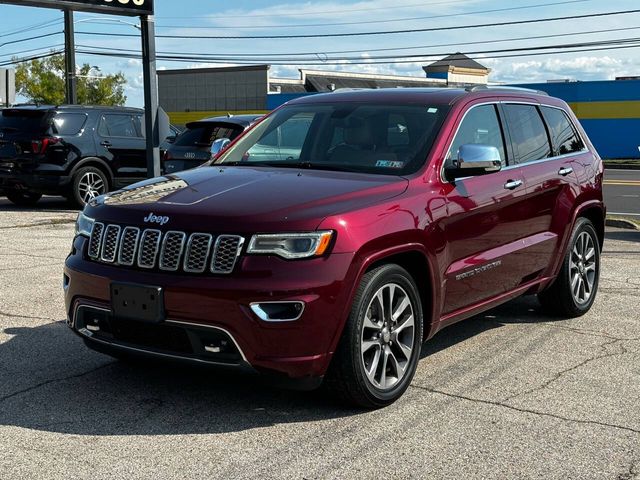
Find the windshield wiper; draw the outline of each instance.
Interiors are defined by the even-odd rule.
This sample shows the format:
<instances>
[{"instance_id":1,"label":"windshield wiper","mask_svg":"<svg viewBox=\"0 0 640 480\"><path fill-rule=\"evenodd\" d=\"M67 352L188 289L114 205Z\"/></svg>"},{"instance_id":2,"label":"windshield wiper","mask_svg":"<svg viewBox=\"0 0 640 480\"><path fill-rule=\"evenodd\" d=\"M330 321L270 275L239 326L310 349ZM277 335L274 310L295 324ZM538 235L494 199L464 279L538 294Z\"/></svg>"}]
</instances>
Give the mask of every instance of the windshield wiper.
<instances>
[{"instance_id":1,"label":"windshield wiper","mask_svg":"<svg viewBox=\"0 0 640 480\"><path fill-rule=\"evenodd\" d=\"M312 163L308 161L298 162L268 161L235 161L233 162L229 162L218 164L214 164L211 166L234 166L269 167L295 169L306 169L330 171L334 171L351 172L358 171L358 168L353 166L349 167L333 164Z\"/></svg>"}]
</instances>

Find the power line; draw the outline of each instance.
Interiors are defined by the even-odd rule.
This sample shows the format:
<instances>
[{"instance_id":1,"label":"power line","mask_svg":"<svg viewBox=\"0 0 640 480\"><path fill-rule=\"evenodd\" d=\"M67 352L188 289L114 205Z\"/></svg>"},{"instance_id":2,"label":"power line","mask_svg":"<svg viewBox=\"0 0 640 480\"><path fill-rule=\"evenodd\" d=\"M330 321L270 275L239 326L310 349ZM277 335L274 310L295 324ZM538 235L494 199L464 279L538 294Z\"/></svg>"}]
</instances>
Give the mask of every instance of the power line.
<instances>
[{"instance_id":1,"label":"power line","mask_svg":"<svg viewBox=\"0 0 640 480\"><path fill-rule=\"evenodd\" d=\"M354 64L361 62L365 64L415 62L421 59L434 58L441 58L451 54L451 52L431 52L427 53L397 56L345 57L332 58L327 61L321 61L310 58L280 58L276 59L262 58L257 59L245 58L240 60L230 57L217 57L209 55L189 55L179 54L173 55L159 54L158 58L163 60L172 61L188 60L193 61L203 61L245 64L267 63L275 65L288 65L294 63L301 63L307 65L330 65L336 62L355 62ZM486 55L557 50L565 50L591 47L614 46L628 44L640 44L640 37L630 37L630 38L550 45L532 46L486 50L468 51L464 53L468 55ZM140 58L139 54L132 51L121 53L112 53L101 51L78 50L79 53L99 54L105 56L122 56L134 58Z\"/></svg>"},{"instance_id":2,"label":"power line","mask_svg":"<svg viewBox=\"0 0 640 480\"><path fill-rule=\"evenodd\" d=\"M62 19L56 19L52 20L18 28L19 29L4 32L0 33L0 36L4 37L18 34L26 32L40 29L55 25L57 23L62 23Z\"/></svg>"},{"instance_id":3,"label":"power line","mask_svg":"<svg viewBox=\"0 0 640 480\"><path fill-rule=\"evenodd\" d=\"M569 20L573 20L639 13L640 9L628 10L610 12L604 12L592 14L552 17L545 18L478 24L473 24L443 27L434 27L428 28L385 31L359 32L320 34L286 35L265 35L243 36L217 36L171 35L157 35L156 38L185 39L213 39L222 40L226 39L245 40L268 39L290 39L313 38L355 37L360 36L374 36L398 34L444 31L472 29L490 27L520 25ZM78 34L104 36L136 37L139 35L104 32L77 32Z\"/></svg>"},{"instance_id":4,"label":"power line","mask_svg":"<svg viewBox=\"0 0 640 480\"><path fill-rule=\"evenodd\" d=\"M56 32L44 34L43 34L36 36L9 41L2 43L0 43L0 47L3 47L8 45L20 43L49 37L56 35L62 34L65 32L61 31Z\"/></svg>"},{"instance_id":5,"label":"power line","mask_svg":"<svg viewBox=\"0 0 640 480\"><path fill-rule=\"evenodd\" d=\"M595 0L566 0L551 3L541 4L527 5L515 7L499 8L486 10L467 12L426 16L411 17L392 19L350 22L328 23L281 25L263 25L219 26L201 26L179 25L158 25L157 28L169 29L170 28L177 29L181 28L196 29L260 29L314 27L323 27L344 26L374 24L381 24L434 19L447 18L480 14L505 12L570 4L590 2Z\"/></svg>"},{"instance_id":6,"label":"power line","mask_svg":"<svg viewBox=\"0 0 640 480\"><path fill-rule=\"evenodd\" d=\"M446 43L416 46L406 47L395 47L360 50L350 50L319 52L300 52L278 53L260 54L262 53L229 53L209 54L198 52L193 52L183 51L179 52L173 51L163 51L159 50L157 54L174 55L198 55L210 57L226 58L230 59L247 57L252 58L258 58L262 57L269 58L282 57L313 56L321 60L324 58L329 59L328 55L337 54L351 54L355 53L366 54L374 52L402 51L441 47L476 45L543 39L556 38L618 32L640 29L639 26L614 29L607 29L535 36L517 37L466 42ZM89 48L99 50L133 52L138 50L82 44L78 44L78 47Z\"/></svg>"}]
</instances>

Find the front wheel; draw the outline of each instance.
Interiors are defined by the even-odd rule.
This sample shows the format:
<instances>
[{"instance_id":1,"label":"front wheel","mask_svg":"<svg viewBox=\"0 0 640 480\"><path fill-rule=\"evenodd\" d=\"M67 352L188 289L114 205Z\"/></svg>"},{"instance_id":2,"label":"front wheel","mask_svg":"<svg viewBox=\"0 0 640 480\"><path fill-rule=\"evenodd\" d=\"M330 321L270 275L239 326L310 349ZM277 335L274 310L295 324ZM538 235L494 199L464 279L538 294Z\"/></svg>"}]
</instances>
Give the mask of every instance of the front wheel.
<instances>
[{"instance_id":1,"label":"front wheel","mask_svg":"<svg viewBox=\"0 0 640 480\"><path fill-rule=\"evenodd\" d=\"M397 400L408 387L415 373L420 355L423 331L423 319L420 297L415 282L407 271L395 264L388 264L377 268L367 273L360 283L347 324L325 380L325 386L330 392L349 403L366 408L377 408L386 406Z\"/></svg>"},{"instance_id":2,"label":"front wheel","mask_svg":"<svg viewBox=\"0 0 640 480\"><path fill-rule=\"evenodd\" d=\"M9 200L16 205L26 207L30 207L35 206L42 196L41 194L27 192L15 191L9 191L5 193Z\"/></svg>"},{"instance_id":3,"label":"front wheel","mask_svg":"<svg viewBox=\"0 0 640 480\"><path fill-rule=\"evenodd\" d=\"M599 283L600 267L600 245L596 231L591 221L585 218L579 218L575 226L565 256L560 274L549 288L542 292L538 296L541 303L546 310L564 317L571 318L582 316L589 311L595 299Z\"/></svg>"}]
</instances>

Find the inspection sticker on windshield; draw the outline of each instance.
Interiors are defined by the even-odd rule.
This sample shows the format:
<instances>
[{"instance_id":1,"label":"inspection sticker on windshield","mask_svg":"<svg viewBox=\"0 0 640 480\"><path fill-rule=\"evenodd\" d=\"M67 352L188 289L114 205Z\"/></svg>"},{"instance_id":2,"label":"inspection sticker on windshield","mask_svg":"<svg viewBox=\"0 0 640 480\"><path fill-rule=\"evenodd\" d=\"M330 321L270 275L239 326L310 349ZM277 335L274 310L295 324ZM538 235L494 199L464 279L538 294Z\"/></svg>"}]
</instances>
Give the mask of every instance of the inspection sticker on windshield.
<instances>
[{"instance_id":1,"label":"inspection sticker on windshield","mask_svg":"<svg viewBox=\"0 0 640 480\"><path fill-rule=\"evenodd\" d=\"M431 108L428 108L427 112L431 114L434 114L438 112L438 109L433 107L429 107Z\"/></svg>"},{"instance_id":2,"label":"inspection sticker on windshield","mask_svg":"<svg viewBox=\"0 0 640 480\"><path fill-rule=\"evenodd\" d=\"M405 163L406 162L398 161L382 160L378 160L376 164L376 167L387 168L391 168L400 169L404 167Z\"/></svg>"}]
</instances>

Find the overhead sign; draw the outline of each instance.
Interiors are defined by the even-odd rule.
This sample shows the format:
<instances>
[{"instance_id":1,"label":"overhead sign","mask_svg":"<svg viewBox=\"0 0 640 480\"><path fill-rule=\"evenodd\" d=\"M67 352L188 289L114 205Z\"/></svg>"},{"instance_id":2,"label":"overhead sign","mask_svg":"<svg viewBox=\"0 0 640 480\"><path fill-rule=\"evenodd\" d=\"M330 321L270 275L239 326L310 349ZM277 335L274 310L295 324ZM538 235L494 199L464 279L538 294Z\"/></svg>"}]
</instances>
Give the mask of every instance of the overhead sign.
<instances>
[{"instance_id":1,"label":"overhead sign","mask_svg":"<svg viewBox=\"0 0 640 480\"><path fill-rule=\"evenodd\" d=\"M119 15L128 15L132 16L145 15L153 15L154 11L154 0L0 0L0 3L49 8L54 8L59 10L68 9L79 11L101 13L107 13Z\"/></svg>"}]
</instances>

